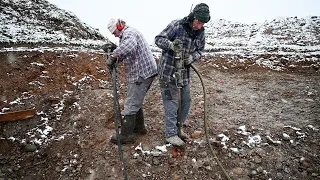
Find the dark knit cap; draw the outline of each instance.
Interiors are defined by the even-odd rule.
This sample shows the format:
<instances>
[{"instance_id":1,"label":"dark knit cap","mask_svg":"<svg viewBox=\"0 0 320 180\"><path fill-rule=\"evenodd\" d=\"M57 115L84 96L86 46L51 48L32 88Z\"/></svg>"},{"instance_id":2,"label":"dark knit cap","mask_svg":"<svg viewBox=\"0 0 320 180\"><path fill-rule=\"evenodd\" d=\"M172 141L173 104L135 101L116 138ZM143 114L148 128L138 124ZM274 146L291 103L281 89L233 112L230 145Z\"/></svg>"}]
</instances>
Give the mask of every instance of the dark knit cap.
<instances>
[{"instance_id":1,"label":"dark knit cap","mask_svg":"<svg viewBox=\"0 0 320 180\"><path fill-rule=\"evenodd\" d=\"M206 23L210 20L210 14L209 7L208 5L204 3L200 3L195 6L193 10L194 18L201 22Z\"/></svg>"}]
</instances>

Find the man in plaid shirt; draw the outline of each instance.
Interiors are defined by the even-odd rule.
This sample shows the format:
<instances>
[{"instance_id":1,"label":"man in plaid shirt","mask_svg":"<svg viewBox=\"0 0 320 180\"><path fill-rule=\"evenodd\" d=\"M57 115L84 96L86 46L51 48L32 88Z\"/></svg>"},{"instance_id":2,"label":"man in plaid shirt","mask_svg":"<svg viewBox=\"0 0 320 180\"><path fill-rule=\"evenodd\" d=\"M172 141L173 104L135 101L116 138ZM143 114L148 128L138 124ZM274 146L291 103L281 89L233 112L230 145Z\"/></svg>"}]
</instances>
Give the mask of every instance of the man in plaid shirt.
<instances>
[{"instance_id":1,"label":"man in plaid shirt","mask_svg":"<svg viewBox=\"0 0 320 180\"><path fill-rule=\"evenodd\" d=\"M205 42L204 29L203 25L210 20L210 13L208 5L203 3L201 3L196 5L192 12L188 16L178 20L173 20L160 34L155 37L155 42L158 47L162 49L162 53L158 67L158 73L166 119L165 126L165 131L166 141L176 146L184 146L184 140L188 138L188 135L181 130L180 135L178 132L177 121L179 101L178 92L180 88L181 92L181 125L184 123L189 113L191 100L190 93L190 64L200 59L203 53ZM183 64L181 76L178 77L176 72L182 67L177 67L176 58L175 57L180 54ZM181 77L181 83L177 83Z\"/></svg>"},{"instance_id":2,"label":"man in plaid shirt","mask_svg":"<svg viewBox=\"0 0 320 180\"><path fill-rule=\"evenodd\" d=\"M128 85L127 94L124 106L124 110L120 113L125 117L121 121L121 126L120 141L122 144L127 143L134 143L135 138L133 133L146 134L147 132L145 127L142 107L145 96L157 74L157 65L150 48L147 42L141 33L132 27L126 25L124 21L117 19L110 19L108 26L109 31L116 37L120 37L120 44L107 59L107 66L112 69L115 62L124 62L127 73ZM118 142L115 133L111 138L111 142L116 143Z\"/></svg>"}]
</instances>

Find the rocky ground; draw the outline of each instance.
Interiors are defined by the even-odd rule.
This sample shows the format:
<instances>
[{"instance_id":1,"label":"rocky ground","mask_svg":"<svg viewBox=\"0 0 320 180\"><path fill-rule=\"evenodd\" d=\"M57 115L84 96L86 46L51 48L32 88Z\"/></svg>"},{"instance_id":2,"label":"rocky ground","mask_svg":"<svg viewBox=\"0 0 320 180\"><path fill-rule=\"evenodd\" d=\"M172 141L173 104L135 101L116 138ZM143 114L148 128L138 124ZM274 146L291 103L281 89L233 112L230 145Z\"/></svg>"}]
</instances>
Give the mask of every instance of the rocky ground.
<instances>
[{"instance_id":1,"label":"rocky ground","mask_svg":"<svg viewBox=\"0 0 320 180\"><path fill-rule=\"evenodd\" d=\"M113 113L112 78L105 65L102 52L68 51L56 49L52 50L26 52L22 51L0 52L0 104L3 113L33 108L38 112L33 118L0 123L0 179L91 179L123 179L117 146L109 142L109 138L115 131L113 123ZM251 61L240 62L227 56L204 59L196 65L202 76L206 89L208 136L217 156L225 170L232 179L320 179L320 133L319 129L320 105L320 80L319 61L292 61L278 64L283 70L277 71L258 65ZM204 98L200 81L194 72L192 80L192 105L190 115L184 129L193 137L179 153L164 143L164 115L157 78L146 98L144 108L148 133L144 136L139 136L134 144L122 146L128 179L225 179L225 175L208 149L204 128ZM119 102L122 107L126 89L125 74L121 65L118 75Z\"/></svg>"}]
</instances>

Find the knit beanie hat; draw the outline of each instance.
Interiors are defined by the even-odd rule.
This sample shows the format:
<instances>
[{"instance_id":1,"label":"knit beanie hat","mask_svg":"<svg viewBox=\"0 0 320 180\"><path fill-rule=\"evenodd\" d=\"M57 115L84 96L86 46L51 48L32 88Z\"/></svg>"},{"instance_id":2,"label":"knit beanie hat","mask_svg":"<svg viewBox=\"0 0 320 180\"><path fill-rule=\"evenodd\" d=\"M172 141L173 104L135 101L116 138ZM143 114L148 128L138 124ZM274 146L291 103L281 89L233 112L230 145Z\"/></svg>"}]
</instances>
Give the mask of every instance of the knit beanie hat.
<instances>
[{"instance_id":1,"label":"knit beanie hat","mask_svg":"<svg viewBox=\"0 0 320 180\"><path fill-rule=\"evenodd\" d=\"M194 18L201 22L206 23L210 20L210 14L209 7L208 5L204 3L200 3L195 6L193 10Z\"/></svg>"}]
</instances>

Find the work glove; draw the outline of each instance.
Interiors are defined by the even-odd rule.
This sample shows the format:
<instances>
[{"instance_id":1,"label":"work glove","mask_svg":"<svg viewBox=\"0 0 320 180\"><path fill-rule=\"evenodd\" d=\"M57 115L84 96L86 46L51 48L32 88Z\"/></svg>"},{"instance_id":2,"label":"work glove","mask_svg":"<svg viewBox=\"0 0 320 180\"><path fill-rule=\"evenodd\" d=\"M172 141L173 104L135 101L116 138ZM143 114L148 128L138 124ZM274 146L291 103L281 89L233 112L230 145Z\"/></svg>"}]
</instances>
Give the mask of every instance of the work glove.
<instances>
[{"instance_id":1,"label":"work glove","mask_svg":"<svg viewBox=\"0 0 320 180\"><path fill-rule=\"evenodd\" d=\"M103 45L102 45L101 49L102 48L105 53L110 53L114 51L117 47L114 43L110 42L107 43Z\"/></svg>"},{"instance_id":2,"label":"work glove","mask_svg":"<svg viewBox=\"0 0 320 180\"><path fill-rule=\"evenodd\" d=\"M115 62L117 61L117 57L116 59L112 54L110 55L108 55L106 62L106 64L108 68L110 71L113 70Z\"/></svg>"},{"instance_id":3,"label":"work glove","mask_svg":"<svg viewBox=\"0 0 320 180\"><path fill-rule=\"evenodd\" d=\"M175 39L174 41L170 42L169 43L169 48L173 51L177 53L180 53L178 52L182 51L183 47L183 42L179 39Z\"/></svg>"},{"instance_id":4,"label":"work glove","mask_svg":"<svg viewBox=\"0 0 320 180\"><path fill-rule=\"evenodd\" d=\"M194 56L190 55L188 57L184 59L184 66L186 67L190 67L190 65L194 62L193 57Z\"/></svg>"}]
</instances>

